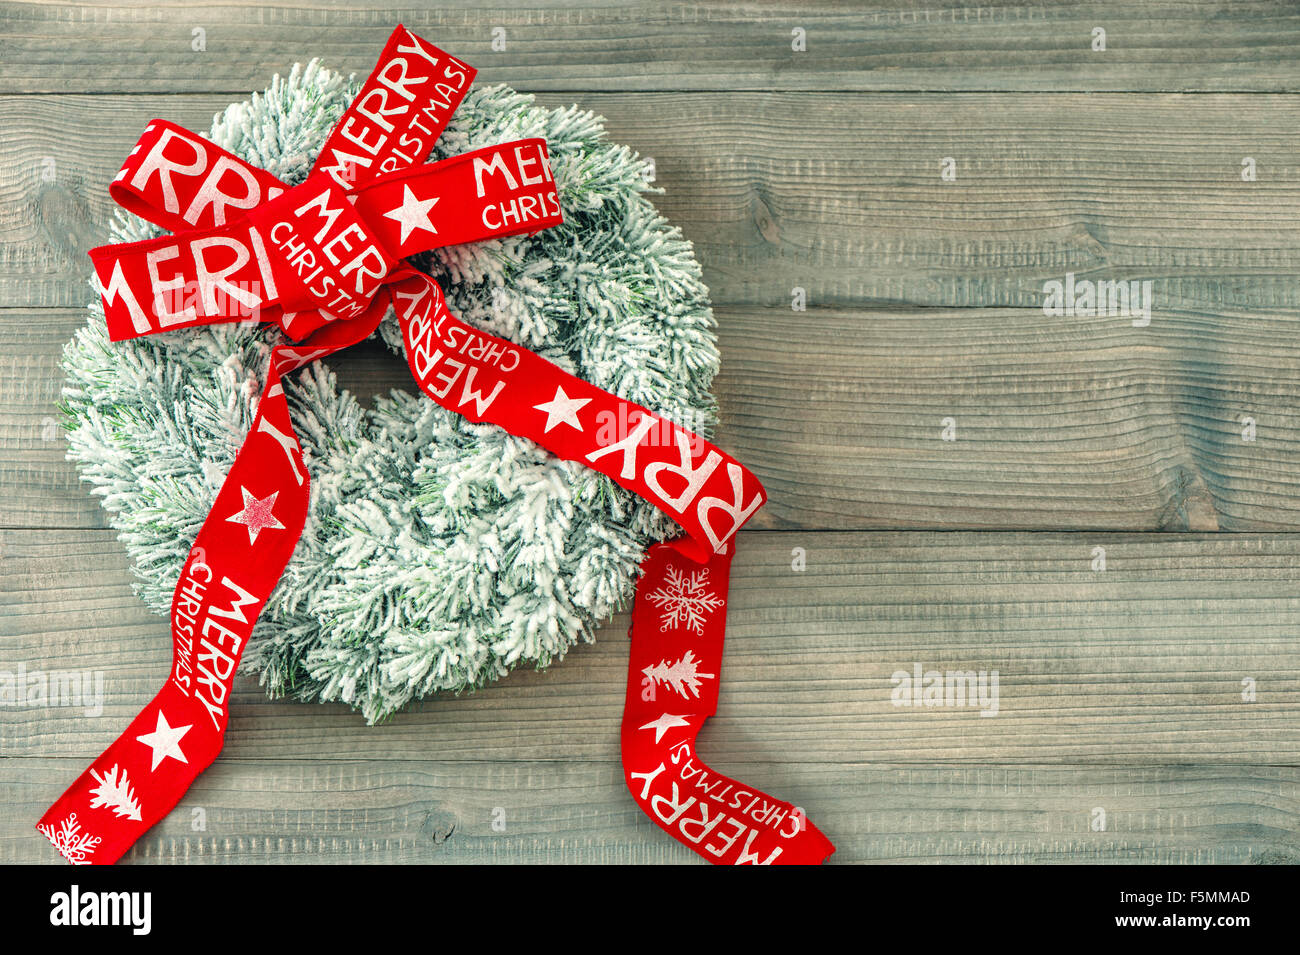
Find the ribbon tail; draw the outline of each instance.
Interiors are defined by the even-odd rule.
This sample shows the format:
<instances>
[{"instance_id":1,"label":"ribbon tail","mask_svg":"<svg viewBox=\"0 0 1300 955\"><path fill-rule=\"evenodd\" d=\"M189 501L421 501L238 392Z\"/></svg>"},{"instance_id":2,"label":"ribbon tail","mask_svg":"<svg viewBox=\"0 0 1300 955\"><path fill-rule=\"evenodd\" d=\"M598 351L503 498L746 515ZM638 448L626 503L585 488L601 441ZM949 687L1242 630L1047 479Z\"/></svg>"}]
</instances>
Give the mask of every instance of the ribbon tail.
<instances>
[{"instance_id":1,"label":"ribbon tail","mask_svg":"<svg viewBox=\"0 0 1300 955\"><path fill-rule=\"evenodd\" d=\"M174 660L166 683L119 737L73 783L43 816L37 826L66 860L75 864L110 864L118 860L152 825L164 818L221 750L229 715L229 698L235 672L258 615L289 561L306 520L310 484L291 423L278 367L284 359L274 354L254 423L186 560L173 597L170 618Z\"/></svg>"},{"instance_id":2,"label":"ribbon tail","mask_svg":"<svg viewBox=\"0 0 1300 955\"><path fill-rule=\"evenodd\" d=\"M701 564L687 558L678 540L650 547L643 561L632 616L629 670L621 737L624 778L639 807L662 829L712 864L820 864L835 848L797 807L716 772L700 760L694 743L705 721L716 712L725 630L725 616L732 546Z\"/></svg>"},{"instance_id":3,"label":"ribbon tail","mask_svg":"<svg viewBox=\"0 0 1300 955\"><path fill-rule=\"evenodd\" d=\"M221 735L197 731L208 718L197 701L180 692L170 679L126 729L44 814L36 826L69 863L110 865L118 860L145 831L168 814L196 776L214 760L221 747ZM151 773L151 749L143 742L157 740L164 763ZM138 781L148 779L149 791L142 796Z\"/></svg>"}]
</instances>

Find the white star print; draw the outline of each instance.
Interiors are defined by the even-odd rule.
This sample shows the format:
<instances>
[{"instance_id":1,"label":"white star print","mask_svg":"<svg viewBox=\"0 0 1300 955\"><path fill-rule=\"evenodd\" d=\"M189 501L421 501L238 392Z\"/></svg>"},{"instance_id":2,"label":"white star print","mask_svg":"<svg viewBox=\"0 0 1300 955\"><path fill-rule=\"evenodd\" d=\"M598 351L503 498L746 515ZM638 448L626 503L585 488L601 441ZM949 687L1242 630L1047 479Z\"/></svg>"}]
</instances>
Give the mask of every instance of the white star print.
<instances>
[{"instance_id":1,"label":"white star print","mask_svg":"<svg viewBox=\"0 0 1300 955\"><path fill-rule=\"evenodd\" d=\"M265 498L257 498L241 485L244 506L242 510L228 517L226 521L245 525L248 531L250 545L254 544L259 533L265 529L284 529L284 527L274 515L272 509L278 496L278 490Z\"/></svg>"},{"instance_id":2,"label":"white star print","mask_svg":"<svg viewBox=\"0 0 1300 955\"><path fill-rule=\"evenodd\" d=\"M567 424L582 433L583 429L576 412L590 402L590 398L570 398L564 391L562 387L557 386L554 398L550 401L534 406L535 410L544 411L547 415L547 421L543 433L547 433L558 424Z\"/></svg>"},{"instance_id":3,"label":"white star print","mask_svg":"<svg viewBox=\"0 0 1300 955\"><path fill-rule=\"evenodd\" d=\"M690 722L679 715L665 713L659 718L638 728L643 730L653 728L655 732L655 742L659 744L665 732L675 727L690 726Z\"/></svg>"},{"instance_id":4,"label":"white star print","mask_svg":"<svg viewBox=\"0 0 1300 955\"><path fill-rule=\"evenodd\" d=\"M436 231L429 218L429 210L439 201L439 197L422 200L418 200L408 185L403 184L403 201L401 205L382 215L401 224L401 232L399 243L404 244L415 229L422 229L437 235Z\"/></svg>"},{"instance_id":5,"label":"white star print","mask_svg":"<svg viewBox=\"0 0 1300 955\"><path fill-rule=\"evenodd\" d=\"M170 757L185 763L189 762L179 745L180 741L192 727L192 724L180 727L171 727L167 722L161 708L158 713L156 728L154 732L136 737L138 741L152 747L152 760L151 771L155 771L164 759Z\"/></svg>"}]
</instances>

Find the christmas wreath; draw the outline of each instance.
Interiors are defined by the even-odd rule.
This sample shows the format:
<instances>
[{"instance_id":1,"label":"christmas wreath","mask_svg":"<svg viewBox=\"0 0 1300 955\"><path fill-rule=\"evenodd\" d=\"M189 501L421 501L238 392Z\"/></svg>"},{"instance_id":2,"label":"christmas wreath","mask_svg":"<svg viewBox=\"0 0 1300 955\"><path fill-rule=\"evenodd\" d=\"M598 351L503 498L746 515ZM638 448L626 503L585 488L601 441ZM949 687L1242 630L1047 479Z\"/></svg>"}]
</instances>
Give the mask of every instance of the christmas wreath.
<instances>
[{"instance_id":1,"label":"christmas wreath","mask_svg":"<svg viewBox=\"0 0 1300 955\"><path fill-rule=\"evenodd\" d=\"M245 658L272 694L351 704L373 722L430 693L483 686L519 666L548 666L631 598L642 553L650 543L679 533L661 511L604 476L493 426L479 424L410 392L396 392L365 409L319 361L285 380L285 392L312 479L312 499L302 539L259 620ZM531 96L498 86L470 91L434 147L430 162L509 140L541 136L548 146L566 222L534 235L493 239L424 253L417 263L443 287L453 314L530 349L578 376L709 437L716 412L709 388L719 362L707 292L689 244L652 207L647 163L626 148L608 143L600 119L585 110L539 108ZM274 326L225 324L110 343L97 297L88 323L65 349L70 455L103 502L137 570L139 594L150 607L165 614L191 545L251 424L272 346L284 337ZM211 141L293 185L300 183L360 85L313 62L214 118ZM163 230L129 213L120 213L111 233L118 242L150 239ZM391 311L377 332L398 356L404 344Z\"/></svg>"},{"instance_id":2,"label":"christmas wreath","mask_svg":"<svg viewBox=\"0 0 1300 955\"><path fill-rule=\"evenodd\" d=\"M671 634L679 643L633 647L623 753L668 754L682 782L706 772L689 747L716 702L730 536L764 499L748 471L707 443L716 415L709 388L719 362L706 290L689 243L652 208L647 161L606 140L600 118L577 108L547 109L506 86L472 89L473 69L399 26L364 84L330 72L315 61L216 116L206 140L159 120L150 124L111 188L121 206L110 245L94 251L96 297L89 322L65 348L70 455L102 501L135 564L142 599L171 618L176 664L164 690L49 811L39 827L70 861L113 861L172 806L221 748L230 681L242 655L272 694L351 704L373 723L434 692L481 687L519 666L548 666L630 600L641 576L657 585L638 600L634 628ZM820 861L830 845L794 808L713 773L709 799L732 810L664 811L660 767L627 766L628 785L661 827L715 861ZM365 409L318 360L373 333L408 361L423 394L396 391ZM94 810L114 813L113 825L82 831ZM681 702L669 713L656 687ZM685 529L691 539L651 547ZM724 533L711 514L732 516Z\"/></svg>"}]
</instances>

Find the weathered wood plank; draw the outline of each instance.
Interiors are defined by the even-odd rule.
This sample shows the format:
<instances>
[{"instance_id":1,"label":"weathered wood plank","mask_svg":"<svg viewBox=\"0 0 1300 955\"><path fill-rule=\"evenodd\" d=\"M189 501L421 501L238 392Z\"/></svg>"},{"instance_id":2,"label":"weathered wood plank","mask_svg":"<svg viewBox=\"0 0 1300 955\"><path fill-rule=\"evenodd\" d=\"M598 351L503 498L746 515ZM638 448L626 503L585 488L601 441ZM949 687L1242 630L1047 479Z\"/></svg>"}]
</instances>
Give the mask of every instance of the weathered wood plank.
<instances>
[{"instance_id":1,"label":"weathered wood plank","mask_svg":"<svg viewBox=\"0 0 1300 955\"><path fill-rule=\"evenodd\" d=\"M1300 423L1291 412L1300 390L1300 344L1288 319L1262 313L1155 312L1151 326L1135 329L1126 318L1048 318L1030 309L810 310L719 308L724 363L715 388L722 406L721 444L753 468L771 494L752 524L758 528L853 529L903 527L1154 530L1279 530L1300 527ZM97 499L78 480L55 416L62 380L58 354L86 314L67 310L0 310L0 527L107 527ZM363 397L411 387L405 364L373 342L330 362L344 385ZM955 421L955 441L942 440L946 418ZM1255 441L1245 441L1247 418L1255 421Z\"/></svg>"},{"instance_id":2,"label":"weathered wood plank","mask_svg":"<svg viewBox=\"0 0 1300 955\"><path fill-rule=\"evenodd\" d=\"M1082 278L1151 282L1156 307L1300 309L1300 186L1292 131L1300 126L1300 99L1275 95L1119 96L993 94L551 94L542 98L549 106L578 102L607 116L611 137L655 158L659 184L668 190L655 203L694 243L716 303L790 307L793 287L804 288L812 305L1042 306L1045 282L1073 273ZM106 188L146 121L159 115L202 130L231 96L0 97L0 301L8 306L83 306L90 272L85 250L106 240L113 209ZM956 161L956 182L941 178L942 159ZM1242 181L1244 158L1253 159L1258 180Z\"/></svg>"},{"instance_id":3,"label":"weathered wood plank","mask_svg":"<svg viewBox=\"0 0 1300 955\"><path fill-rule=\"evenodd\" d=\"M1264 532L1296 529L1300 436L1293 414L1300 359L1291 331L1300 309L1300 177L1293 156L1300 102L1279 93L1300 90L1300 15L1281 0L934 7L928 3L513 4L506 10L455 0L424 10L396 9L373 0L316 0L283 8L230 0L216 7L0 2L0 89L0 110L0 559L0 678L18 669L103 677L103 704L0 706L0 862L54 862L33 820L155 691L167 670L166 626L133 598L125 555L101 515L67 463L54 421L59 353L88 297L86 248L101 241L111 211L105 187L144 122L157 114L205 129L212 112L309 54L363 72L398 19L479 65L482 79L545 92L547 106L579 102L607 115L612 137L656 158L664 212L694 239L717 303L724 351L722 443L758 471L772 495L736 560L722 706L701 744L714 766L800 802L841 847L836 862L1298 862L1300 538ZM694 857L659 833L625 795L616 759L627 617L547 674L523 673L474 696L436 700L371 729L345 708L267 701L250 678L240 681L226 754L128 859L143 862L684 862ZM1044 282L1065 276L1153 281L1156 310L1147 329L1121 318L1048 318L1039 310ZM967 706L895 707L894 674L922 670L999 671L998 716ZM364 394L408 385L400 364L372 345L335 362L345 383ZM917 527L1093 529L1085 533L921 533ZM1125 530L1238 530L1241 535L1127 535ZM793 287L806 289L812 311L789 311ZM808 30L808 53L790 51L792 27ZM1107 52L1089 49L1094 26L1107 29ZM855 527L903 529L890 533L818 533ZM1069 91L1141 91L1141 95L1073 96ZM955 160L956 182L940 179L943 157ZM1244 158L1255 160L1258 181L1241 180ZM1257 440L1242 441L1243 418L1256 420ZM794 548L806 550L807 570L790 568ZM958 440L939 439L951 416Z\"/></svg>"},{"instance_id":4,"label":"weathered wood plank","mask_svg":"<svg viewBox=\"0 0 1300 955\"><path fill-rule=\"evenodd\" d=\"M399 21L474 64L489 82L503 81L535 89L845 89L896 90L1294 90L1300 87L1300 26L1294 6L1281 0L1238 0L1230 5L1204 0L1054 4L1011 2L977 6L916 0L659 3L537 2L483 5L467 0L395 8L379 0L302 3L284 7L229 0L218 5L4 3L0 7L0 82L9 90L27 92L134 92L244 90L291 61L318 56L337 69L367 72L392 27ZM795 27L806 32L805 52L793 50ZM1096 28L1105 29L1105 50L1093 49Z\"/></svg>"},{"instance_id":5,"label":"weathered wood plank","mask_svg":"<svg viewBox=\"0 0 1300 955\"><path fill-rule=\"evenodd\" d=\"M1095 764L1136 767L1198 763L1296 765L1300 758L1300 609L1300 536L923 533L743 533L732 578L727 652L719 714L704 731L702 751L720 765L798 760L825 763ZM102 707L75 697L0 708L0 755L91 758L115 737L164 680L171 656L165 621L148 613L131 595L127 562L108 532L7 531L0 566L1 671L103 673ZM238 682L225 752L231 757L284 759L615 760L626 663L626 616L620 616L548 673L520 672L482 692L428 702L382 727L369 727L342 706L268 701L250 678ZM997 715L983 717L992 706L901 706L894 701L895 675L918 666L925 671L998 671ZM792 571L793 548L805 548L807 570ZM1107 570L1093 571L1095 545L1106 548ZM1243 699L1246 679L1254 680L1255 701Z\"/></svg>"},{"instance_id":6,"label":"weathered wood plank","mask_svg":"<svg viewBox=\"0 0 1300 955\"><path fill-rule=\"evenodd\" d=\"M356 761L245 760L223 757L196 782L177 808L139 841L124 863L686 863L699 860L683 846L664 837L627 796L617 764L554 761L501 764L444 760ZM796 799L838 846L831 862L1058 863L1272 863L1300 861L1299 770L1293 767L1025 767L891 764L741 763L728 768L741 779ZM82 765L71 759L0 759L0 863L56 863L58 858L31 826ZM1103 810L1105 830L1091 828Z\"/></svg>"}]
</instances>

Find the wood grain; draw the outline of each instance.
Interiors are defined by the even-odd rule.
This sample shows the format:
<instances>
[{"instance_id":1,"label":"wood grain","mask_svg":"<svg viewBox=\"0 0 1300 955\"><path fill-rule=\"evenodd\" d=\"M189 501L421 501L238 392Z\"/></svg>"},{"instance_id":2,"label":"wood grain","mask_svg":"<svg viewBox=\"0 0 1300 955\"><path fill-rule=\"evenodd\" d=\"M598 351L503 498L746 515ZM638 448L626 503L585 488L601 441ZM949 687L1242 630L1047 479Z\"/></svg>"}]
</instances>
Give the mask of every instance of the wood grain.
<instances>
[{"instance_id":1,"label":"wood grain","mask_svg":"<svg viewBox=\"0 0 1300 955\"><path fill-rule=\"evenodd\" d=\"M655 203L695 243L715 304L790 307L794 287L803 288L812 306L1041 307L1045 282L1066 277L1151 282L1159 309L1261 309L1270 314L1300 314L1300 177L1292 132L1300 126L1300 98L1274 95L1112 96L1021 94L664 93L544 95L547 106L579 103L606 116L611 138L654 157L662 194ZM157 115L202 130L231 95L0 97L0 301L9 306L82 307L87 297L88 248L105 241L112 210L106 187L147 121ZM956 182L940 178L943 158L956 160ZM1242 181L1244 158L1254 159L1257 181Z\"/></svg>"},{"instance_id":2,"label":"wood grain","mask_svg":"<svg viewBox=\"0 0 1300 955\"><path fill-rule=\"evenodd\" d=\"M755 471L771 496L752 526L787 529L947 528L1282 531L1300 527L1300 421L1294 414L1300 374L1300 347L1290 320L1262 312L1155 312L1151 326L1137 329L1126 318L1049 318L1031 309L786 310L726 307L717 311L724 362L715 386L723 413L718 441ZM58 355L86 313L44 309L0 312L0 527L106 527L106 518L69 461L56 410L63 381ZM342 385L364 398L411 387L407 366L374 341L332 360ZM941 440L946 418L956 422L956 441ZM1255 440L1245 441L1247 419L1255 422Z\"/></svg>"},{"instance_id":3,"label":"wood grain","mask_svg":"<svg viewBox=\"0 0 1300 955\"><path fill-rule=\"evenodd\" d=\"M542 761L503 764L435 759L390 761L246 760L225 755L194 784L177 808L138 842L122 864L272 864L511 863L628 864L699 863L698 857L660 833L627 796L617 763ZM1017 863L1272 864L1300 862L1296 793L1300 771L1292 767L1183 766L1148 768L878 764L831 765L786 761L734 765L737 775L772 792L794 796L838 845L831 863ZM54 796L84 766L76 759L0 759L0 863L61 863L32 826ZM1105 830L1093 831L1098 809L1105 812Z\"/></svg>"},{"instance_id":4,"label":"wood grain","mask_svg":"<svg viewBox=\"0 0 1300 955\"><path fill-rule=\"evenodd\" d=\"M970 534L957 532L809 533L745 532L738 548L728 612L728 643L719 714L705 729L700 750L719 767L791 759L834 766L871 762L1094 765L1141 768L1188 763L1295 766L1300 759L1300 601L1300 537L1293 535ZM428 701L384 726L370 727L343 706L268 701L251 678L237 683L225 753L234 758L511 761L615 760L627 658L626 617L619 616L549 673L519 672L483 691ZM133 599L126 560L108 532L7 531L0 571L0 613L7 670L103 672L103 705L6 706L0 726L0 752L10 757L89 757L101 751L163 683L171 656L166 624ZM998 713L988 718L973 706L899 706L894 700L895 674L920 664L925 671L999 671ZM1095 546L1106 547L1107 570L1092 571ZM807 570L791 570L793 548L806 549ZM1242 698L1246 678L1255 680L1255 701Z\"/></svg>"},{"instance_id":5,"label":"wood grain","mask_svg":"<svg viewBox=\"0 0 1300 955\"><path fill-rule=\"evenodd\" d=\"M956 4L895 0L678 4L453 0L418 9L365 0L254 4L0 2L0 544L0 668L103 678L103 704L0 706L0 864L58 861L32 823L159 687L169 664L167 626L132 595L129 562L69 462L55 422L61 345L85 318L89 247L104 241L112 211L105 187L147 120L160 115L202 131L214 112L313 54L335 69L364 72L398 20L480 67L480 80L538 92L545 106L580 104L607 116L610 137L656 159L659 208L693 240L719 309L721 443L761 476L772 500L742 536L734 572L720 710L700 739L712 765L799 803L840 848L833 862L1300 863L1300 535L1300 421L1295 412L1300 370L1300 165L1294 160L1300 85L1300 16L1286 0ZM428 701L377 728L342 706L268 701L250 676L238 679L226 751L180 804L126 859L131 863L688 862L695 858L652 826L625 794L616 751L628 623L621 615L549 673L521 672L479 693ZM1077 277L1153 282L1153 322L1043 315L1044 283ZM894 706L895 675L922 669L999 671L999 709ZM342 383L364 397L409 385L403 365L371 342L333 362ZM790 49L793 28L806 30L807 53ZM1106 51L1091 49L1093 28L1106 29ZM945 417L956 420L956 441L940 440ZM796 286L812 307L791 311Z\"/></svg>"},{"instance_id":6,"label":"wood grain","mask_svg":"<svg viewBox=\"0 0 1300 955\"><path fill-rule=\"evenodd\" d=\"M1286 0L1149 0L1138 5L1115 0L1087 3L1000 2L976 5L928 0L844 0L670 3L514 2L483 6L470 0L397 6L378 0L319 0L276 6L228 0L216 5L138 3L0 3L0 84L15 92L98 92L243 91L294 60L318 56L337 69L364 73L398 21L480 68L484 80L547 90L767 89L870 90L1106 90L1294 90L1300 87L1300 19ZM795 27L806 31L805 52L791 48ZM1106 30L1105 52L1093 49L1096 28ZM195 29L203 29L202 52L196 52Z\"/></svg>"}]
</instances>

